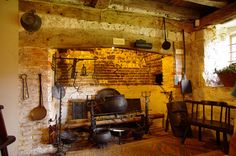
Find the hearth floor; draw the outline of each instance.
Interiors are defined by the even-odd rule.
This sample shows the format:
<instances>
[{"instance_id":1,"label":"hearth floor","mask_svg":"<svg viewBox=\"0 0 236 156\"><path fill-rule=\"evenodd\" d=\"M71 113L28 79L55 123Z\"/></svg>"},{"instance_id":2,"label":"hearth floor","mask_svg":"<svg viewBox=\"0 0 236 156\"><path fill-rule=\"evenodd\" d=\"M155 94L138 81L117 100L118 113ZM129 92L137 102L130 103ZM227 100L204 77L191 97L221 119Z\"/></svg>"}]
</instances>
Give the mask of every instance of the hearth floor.
<instances>
[{"instance_id":1,"label":"hearth floor","mask_svg":"<svg viewBox=\"0 0 236 156\"><path fill-rule=\"evenodd\" d=\"M103 147L99 147L95 144L90 142L87 140L80 140L70 145L64 146L64 151L66 151L66 155L71 156L130 156L191 156L206 153L222 149L218 146L217 146L214 140L211 135L207 135L207 137L203 138L203 141L198 141L196 135L192 138L187 138L183 146L180 142L180 138L174 137L171 131L165 132L163 128L159 128L154 130L152 129L149 134L144 135L143 139L139 140L135 140L131 137L126 138L121 140L121 144L118 144L118 138L113 138L107 145Z\"/></svg>"}]
</instances>

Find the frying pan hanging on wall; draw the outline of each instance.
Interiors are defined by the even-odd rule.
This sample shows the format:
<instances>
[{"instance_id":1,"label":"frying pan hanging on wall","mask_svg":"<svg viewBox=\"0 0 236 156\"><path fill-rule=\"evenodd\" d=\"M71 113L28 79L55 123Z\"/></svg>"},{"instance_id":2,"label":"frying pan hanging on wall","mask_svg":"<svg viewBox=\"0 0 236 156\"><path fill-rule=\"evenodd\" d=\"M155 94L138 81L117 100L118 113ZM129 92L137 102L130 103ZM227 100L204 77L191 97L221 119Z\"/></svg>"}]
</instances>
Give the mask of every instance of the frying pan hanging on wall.
<instances>
[{"instance_id":1,"label":"frying pan hanging on wall","mask_svg":"<svg viewBox=\"0 0 236 156\"><path fill-rule=\"evenodd\" d=\"M45 118L46 114L47 116L47 111L43 104L43 98L42 87L41 78L41 74L38 74L39 80L39 105L30 111L30 116L33 121L40 120L44 118Z\"/></svg>"},{"instance_id":2,"label":"frying pan hanging on wall","mask_svg":"<svg viewBox=\"0 0 236 156\"><path fill-rule=\"evenodd\" d=\"M21 17L20 22L22 26L26 31L30 32L34 32L40 29L41 25L42 21L41 23L41 18L37 15L35 14L35 10L31 10L31 11L24 13Z\"/></svg>"},{"instance_id":3,"label":"frying pan hanging on wall","mask_svg":"<svg viewBox=\"0 0 236 156\"><path fill-rule=\"evenodd\" d=\"M165 40L162 45L162 47L165 51L166 50L170 49L171 45L171 44L168 40L167 42L166 35L166 31L165 22L165 18L163 18L164 30L164 34Z\"/></svg>"}]
</instances>

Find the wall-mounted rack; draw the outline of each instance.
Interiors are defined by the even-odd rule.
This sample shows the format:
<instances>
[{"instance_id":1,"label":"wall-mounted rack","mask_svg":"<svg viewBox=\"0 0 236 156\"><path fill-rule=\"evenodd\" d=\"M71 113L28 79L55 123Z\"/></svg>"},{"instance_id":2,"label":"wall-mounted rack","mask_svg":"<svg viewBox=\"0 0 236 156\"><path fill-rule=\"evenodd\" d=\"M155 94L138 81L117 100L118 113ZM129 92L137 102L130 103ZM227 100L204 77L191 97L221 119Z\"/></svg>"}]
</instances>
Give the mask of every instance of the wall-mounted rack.
<instances>
[{"instance_id":1,"label":"wall-mounted rack","mask_svg":"<svg viewBox=\"0 0 236 156\"><path fill-rule=\"evenodd\" d=\"M75 80L77 76L77 72L78 73L76 69L76 66L79 61L93 60L96 61L97 59L96 57L90 58L80 58L72 57L74 58L60 57L56 57L55 54L53 54L52 59L52 69L54 72L54 79L56 83L57 79L57 69L58 64L57 60L72 60L72 63L70 64L69 65L68 71L71 70L71 74L70 78ZM83 67L82 65L80 76L87 76L87 70L85 65L83 63ZM94 67L94 71L95 73L95 69Z\"/></svg>"}]
</instances>

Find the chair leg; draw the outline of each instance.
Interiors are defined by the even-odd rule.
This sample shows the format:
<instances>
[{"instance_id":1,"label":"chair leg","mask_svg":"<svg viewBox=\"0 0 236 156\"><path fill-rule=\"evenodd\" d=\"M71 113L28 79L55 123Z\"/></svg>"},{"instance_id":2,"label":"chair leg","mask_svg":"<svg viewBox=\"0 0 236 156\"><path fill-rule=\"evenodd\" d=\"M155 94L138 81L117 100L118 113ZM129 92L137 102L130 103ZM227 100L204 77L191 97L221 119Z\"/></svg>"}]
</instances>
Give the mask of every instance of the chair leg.
<instances>
[{"instance_id":1,"label":"chair leg","mask_svg":"<svg viewBox=\"0 0 236 156\"><path fill-rule=\"evenodd\" d=\"M225 132L223 132L223 149L225 154L228 154L229 151L229 147L227 137L227 133Z\"/></svg>"},{"instance_id":2,"label":"chair leg","mask_svg":"<svg viewBox=\"0 0 236 156\"><path fill-rule=\"evenodd\" d=\"M201 141L202 139L201 126L199 126L198 135L198 140Z\"/></svg>"},{"instance_id":3,"label":"chair leg","mask_svg":"<svg viewBox=\"0 0 236 156\"><path fill-rule=\"evenodd\" d=\"M165 125L166 127L165 126L165 131L166 133L169 129L169 118L167 114L167 116Z\"/></svg>"},{"instance_id":4,"label":"chair leg","mask_svg":"<svg viewBox=\"0 0 236 156\"><path fill-rule=\"evenodd\" d=\"M216 131L216 141L217 145L220 145L220 132L218 131Z\"/></svg>"},{"instance_id":5,"label":"chair leg","mask_svg":"<svg viewBox=\"0 0 236 156\"><path fill-rule=\"evenodd\" d=\"M1 155L4 156L8 156L8 152L7 147L5 147L1 149Z\"/></svg>"},{"instance_id":6,"label":"chair leg","mask_svg":"<svg viewBox=\"0 0 236 156\"><path fill-rule=\"evenodd\" d=\"M162 122L162 128L164 128L164 121L165 121L163 117Z\"/></svg>"},{"instance_id":7,"label":"chair leg","mask_svg":"<svg viewBox=\"0 0 236 156\"><path fill-rule=\"evenodd\" d=\"M184 144L185 141L191 127L190 125L188 126L187 126L185 130L184 135L181 140L181 144Z\"/></svg>"}]
</instances>

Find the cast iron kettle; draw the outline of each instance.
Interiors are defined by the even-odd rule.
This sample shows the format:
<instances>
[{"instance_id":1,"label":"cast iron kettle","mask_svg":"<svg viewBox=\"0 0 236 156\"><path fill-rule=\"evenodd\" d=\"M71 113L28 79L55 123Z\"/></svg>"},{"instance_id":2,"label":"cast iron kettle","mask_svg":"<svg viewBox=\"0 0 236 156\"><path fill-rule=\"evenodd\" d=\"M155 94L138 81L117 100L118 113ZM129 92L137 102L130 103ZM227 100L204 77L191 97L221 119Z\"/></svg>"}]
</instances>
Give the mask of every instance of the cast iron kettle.
<instances>
[{"instance_id":1,"label":"cast iron kettle","mask_svg":"<svg viewBox=\"0 0 236 156\"><path fill-rule=\"evenodd\" d=\"M162 47L164 50L168 50L170 48L171 44L170 42L166 40L166 33L165 22L165 18L163 18L164 29L164 33L165 41L163 42Z\"/></svg>"},{"instance_id":2,"label":"cast iron kettle","mask_svg":"<svg viewBox=\"0 0 236 156\"><path fill-rule=\"evenodd\" d=\"M39 30L39 29L41 26L41 18L37 15L35 14L35 10L32 10L23 14L20 20L21 24L26 31L30 32L34 32L38 30Z\"/></svg>"}]
</instances>

